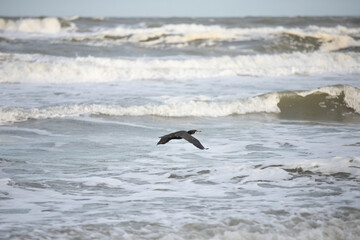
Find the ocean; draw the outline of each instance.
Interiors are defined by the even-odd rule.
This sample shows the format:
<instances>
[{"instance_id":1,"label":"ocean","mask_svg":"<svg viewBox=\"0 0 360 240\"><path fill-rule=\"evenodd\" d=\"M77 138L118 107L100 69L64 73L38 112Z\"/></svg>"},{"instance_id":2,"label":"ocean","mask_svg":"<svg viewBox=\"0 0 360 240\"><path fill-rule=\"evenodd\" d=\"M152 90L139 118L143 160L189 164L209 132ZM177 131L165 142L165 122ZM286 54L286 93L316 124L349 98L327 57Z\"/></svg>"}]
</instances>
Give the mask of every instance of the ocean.
<instances>
[{"instance_id":1,"label":"ocean","mask_svg":"<svg viewBox=\"0 0 360 240\"><path fill-rule=\"evenodd\" d=\"M360 17L254 17L232 18L94 18L72 17L67 18L37 17L7 18L0 19L0 239L31 239L218 240L278 240L299 239L359 240L360 232ZM201 150L184 140L173 140L164 145L157 145L159 137L175 131L193 129L200 130L195 136L208 150Z\"/></svg>"}]
</instances>

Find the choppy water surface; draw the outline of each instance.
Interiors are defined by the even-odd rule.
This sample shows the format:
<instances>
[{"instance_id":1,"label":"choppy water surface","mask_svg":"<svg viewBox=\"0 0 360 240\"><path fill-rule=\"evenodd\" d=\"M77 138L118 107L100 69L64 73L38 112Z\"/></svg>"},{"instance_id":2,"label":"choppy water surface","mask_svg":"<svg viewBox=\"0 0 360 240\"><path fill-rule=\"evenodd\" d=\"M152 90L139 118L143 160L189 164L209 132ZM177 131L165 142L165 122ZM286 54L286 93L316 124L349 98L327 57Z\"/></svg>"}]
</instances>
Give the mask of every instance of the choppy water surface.
<instances>
[{"instance_id":1,"label":"choppy water surface","mask_svg":"<svg viewBox=\"0 0 360 240\"><path fill-rule=\"evenodd\" d=\"M66 19L54 18L0 18L0 238L11 239L357 239L360 234L360 70L360 22L358 18L241 18L219 19L97 19L75 17ZM208 150L201 151L183 140L172 141L165 145L156 146L159 137L173 131L192 129L202 130L195 135Z\"/></svg>"}]
</instances>

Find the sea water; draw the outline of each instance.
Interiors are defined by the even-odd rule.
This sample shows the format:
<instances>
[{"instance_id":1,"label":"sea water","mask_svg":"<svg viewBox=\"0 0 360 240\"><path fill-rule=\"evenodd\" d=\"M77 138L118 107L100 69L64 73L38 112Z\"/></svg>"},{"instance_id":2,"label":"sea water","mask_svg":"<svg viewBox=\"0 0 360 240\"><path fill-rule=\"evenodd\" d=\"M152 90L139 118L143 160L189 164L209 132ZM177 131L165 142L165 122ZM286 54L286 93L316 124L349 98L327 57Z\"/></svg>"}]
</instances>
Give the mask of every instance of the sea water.
<instances>
[{"instance_id":1,"label":"sea water","mask_svg":"<svg viewBox=\"0 0 360 240\"><path fill-rule=\"evenodd\" d=\"M218 18L43 18L0 18L0 239L7 239L214 239L359 239L360 232L360 19L352 17ZM184 140L176 140L157 146L159 137L174 131L191 129L202 131L194 135L208 150L201 150Z\"/></svg>"}]
</instances>

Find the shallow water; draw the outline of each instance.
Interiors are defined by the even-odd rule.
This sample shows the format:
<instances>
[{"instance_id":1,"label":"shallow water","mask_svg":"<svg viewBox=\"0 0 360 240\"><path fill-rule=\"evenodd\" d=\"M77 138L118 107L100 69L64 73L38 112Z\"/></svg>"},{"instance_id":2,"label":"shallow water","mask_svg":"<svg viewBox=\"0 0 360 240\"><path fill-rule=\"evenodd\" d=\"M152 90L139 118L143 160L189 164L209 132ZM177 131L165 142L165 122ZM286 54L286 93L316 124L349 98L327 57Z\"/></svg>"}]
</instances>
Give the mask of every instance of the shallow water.
<instances>
[{"instance_id":1,"label":"shallow water","mask_svg":"<svg viewBox=\"0 0 360 240\"><path fill-rule=\"evenodd\" d=\"M358 18L255 18L233 19L87 19L81 18L44 20L39 18L22 27L29 19L7 19L0 33L0 238L11 239L357 239L360 234L360 98L358 41L360 32ZM200 150L183 140L174 140L165 145L156 145L158 137L173 131L199 129L195 136L208 150ZM270 51L268 44L279 44Z\"/></svg>"},{"instance_id":2,"label":"shallow water","mask_svg":"<svg viewBox=\"0 0 360 240\"><path fill-rule=\"evenodd\" d=\"M242 117L165 119L156 117L134 117L83 119L37 120L1 128L2 157L2 232L4 237L37 238L47 237L54 238L114 238L145 239L172 238L197 239L243 237L260 238L315 238L328 235L332 239L355 239L359 231L359 145L360 133L358 124L321 123L317 122L283 120L261 115ZM166 129L185 129L201 127L202 132L197 136L209 150L205 151L196 150L193 146L180 141L162 146L155 146L157 136L166 133Z\"/></svg>"}]
</instances>

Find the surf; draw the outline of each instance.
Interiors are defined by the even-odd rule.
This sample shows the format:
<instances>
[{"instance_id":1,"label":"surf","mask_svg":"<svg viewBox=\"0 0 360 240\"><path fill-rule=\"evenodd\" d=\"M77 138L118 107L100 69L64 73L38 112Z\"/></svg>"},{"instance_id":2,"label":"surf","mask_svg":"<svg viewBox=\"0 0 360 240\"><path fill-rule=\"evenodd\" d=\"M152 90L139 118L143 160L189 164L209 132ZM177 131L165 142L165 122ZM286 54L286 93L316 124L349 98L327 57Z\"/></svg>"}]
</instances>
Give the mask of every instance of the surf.
<instances>
[{"instance_id":1,"label":"surf","mask_svg":"<svg viewBox=\"0 0 360 240\"><path fill-rule=\"evenodd\" d=\"M29 18L17 19L13 20L13 19L0 18L0 30L5 31L9 33L17 32L32 33L53 34L57 34L61 31L64 26L65 28L67 24L59 19L54 17L46 17L44 18ZM17 36L12 36L15 37Z\"/></svg>"},{"instance_id":2,"label":"surf","mask_svg":"<svg viewBox=\"0 0 360 240\"><path fill-rule=\"evenodd\" d=\"M221 117L259 113L271 113L279 115L279 117L287 119L302 119L304 120L311 119L341 121L349 117L355 116L359 117L360 111L360 89L346 85L336 85L305 91L290 91L272 92L248 98L223 101L195 100L180 102L126 106L119 105L87 104L65 105L61 106L42 108L0 108L0 124L10 124L35 119L42 119L63 118L94 115L119 116L148 116L171 117Z\"/></svg>"},{"instance_id":3,"label":"surf","mask_svg":"<svg viewBox=\"0 0 360 240\"><path fill-rule=\"evenodd\" d=\"M0 53L0 83L84 83L88 82L95 83L140 80L185 80L224 77L251 76L278 77L297 75L302 76L312 76L324 74L360 74L360 55L356 53L316 53L305 53L250 55L231 57L227 56L213 57L167 58L125 58L77 57L73 58L65 57L48 56L36 54L16 54Z\"/></svg>"}]
</instances>

